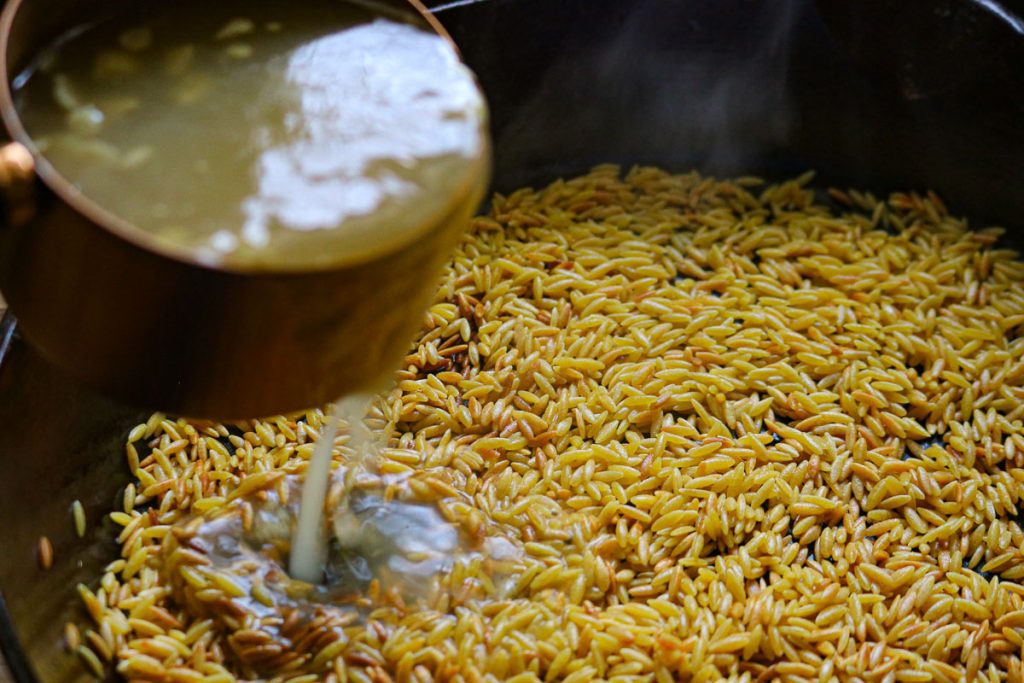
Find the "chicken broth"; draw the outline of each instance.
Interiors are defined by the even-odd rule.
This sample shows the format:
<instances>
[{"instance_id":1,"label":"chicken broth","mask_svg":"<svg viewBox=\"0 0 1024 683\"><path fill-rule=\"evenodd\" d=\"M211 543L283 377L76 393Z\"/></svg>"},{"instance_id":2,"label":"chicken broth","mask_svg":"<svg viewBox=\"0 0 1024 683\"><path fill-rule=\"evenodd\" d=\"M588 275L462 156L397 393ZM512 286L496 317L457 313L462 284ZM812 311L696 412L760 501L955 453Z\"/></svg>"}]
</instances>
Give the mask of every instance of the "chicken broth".
<instances>
[{"instance_id":1,"label":"chicken broth","mask_svg":"<svg viewBox=\"0 0 1024 683\"><path fill-rule=\"evenodd\" d=\"M431 489L427 478L380 477L363 471L353 492L347 484L335 482L331 495L332 509L331 539L318 582L308 583L285 571L290 535L296 525L298 482L292 477L279 479L265 489L239 498L214 515L192 517L176 525L172 542L163 548L157 572L176 602L191 614L200 614L228 630L232 653L247 675L262 680L304 666L316 670L326 659L308 654L322 628L340 636L347 627L364 628L376 610L396 607L407 611L436 609L457 598L445 587L445 576L457 567L484 567L491 579L489 586L497 596L506 596L515 584L514 566L523 554L522 544L507 539L500 528L475 528L455 512L467 503L457 500L420 500L414 489ZM225 591L213 599L212 589Z\"/></svg>"},{"instance_id":2,"label":"chicken broth","mask_svg":"<svg viewBox=\"0 0 1024 683\"><path fill-rule=\"evenodd\" d=\"M185 0L146 16L100 22L67 36L18 78L16 100L26 129L53 168L90 199L137 228L145 239L180 257L227 268L301 270L368 262L400 249L453 216L469 217L487 178L486 109L473 78L446 40L373 6L330 0L295 3L229 0L212 4Z\"/></svg>"}]
</instances>

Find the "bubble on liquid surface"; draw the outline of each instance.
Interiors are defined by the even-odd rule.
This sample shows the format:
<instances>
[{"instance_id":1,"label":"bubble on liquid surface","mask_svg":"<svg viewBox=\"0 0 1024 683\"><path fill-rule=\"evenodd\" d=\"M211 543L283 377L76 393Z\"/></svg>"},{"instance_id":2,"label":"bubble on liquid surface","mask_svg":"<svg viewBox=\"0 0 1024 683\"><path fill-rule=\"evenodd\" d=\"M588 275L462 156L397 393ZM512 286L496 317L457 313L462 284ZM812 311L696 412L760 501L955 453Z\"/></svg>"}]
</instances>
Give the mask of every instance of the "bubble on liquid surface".
<instances>
[{"instance_id":1,"label":"bubble on liquid surface","mask_svg":"<svg viewBox=\"0 0 1024 683\"><path fill-rule=\"evenodd\" d=\"M387 588L391 582L398 588L416 592L427 587L427 580L449 570L462 552L467 552L455 525L445 519L436 507L428 504L387 500L377 495L354 496L350 503L339 507L334 513L333 526L335 537L326 570L329 583L366 584L375 577Z\"/></svg>"}]
</instances>

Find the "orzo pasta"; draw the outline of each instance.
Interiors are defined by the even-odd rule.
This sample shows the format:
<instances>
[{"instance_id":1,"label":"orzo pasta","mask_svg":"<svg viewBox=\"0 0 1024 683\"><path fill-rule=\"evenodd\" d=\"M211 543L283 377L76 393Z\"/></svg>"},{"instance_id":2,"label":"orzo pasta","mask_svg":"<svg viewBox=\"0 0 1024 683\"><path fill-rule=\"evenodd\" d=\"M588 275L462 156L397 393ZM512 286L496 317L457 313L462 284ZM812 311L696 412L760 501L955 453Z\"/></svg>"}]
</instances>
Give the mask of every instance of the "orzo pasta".
<instances>
[{"instance_id":1,"label":"orzo pasta","mask_svg":"<svg viewBox=\"0 0 1024 683\"><path fill-rule=\"evenodd\" d=\"M507 539L501 559L476 551L457 561L429 600L409 602L375 582L353 599L359 610L291 614L259 581L241 582L210 566L203 543L192 545L188 517L228 510L243 521L261 495L288 496L288 479L303 472L322 417L318 411L227 426L154 417L129 435L128 461L136 477L113 520L122 526L122 555L94 587L79 587L92 622L77 647L91 670L108 660L128 679L180 681L250 678L375 681L711 681L723 677L748 681L1020 681L1024 630L1024 534L1016 512L1024 486L1024 262L997 243L998 228L970 229L934 196L897 192L884 201L853 191L812 192L808 176L770 187L753 178L725 181L646 168L601 167L582 177L497 198L456 250L419 337L391 391L377 401L367 421L389 438L377 470L407 499L428 501L476 541ZM335 449L338 468L350 457L343 437Z\"/></svg>"}]
</instances>

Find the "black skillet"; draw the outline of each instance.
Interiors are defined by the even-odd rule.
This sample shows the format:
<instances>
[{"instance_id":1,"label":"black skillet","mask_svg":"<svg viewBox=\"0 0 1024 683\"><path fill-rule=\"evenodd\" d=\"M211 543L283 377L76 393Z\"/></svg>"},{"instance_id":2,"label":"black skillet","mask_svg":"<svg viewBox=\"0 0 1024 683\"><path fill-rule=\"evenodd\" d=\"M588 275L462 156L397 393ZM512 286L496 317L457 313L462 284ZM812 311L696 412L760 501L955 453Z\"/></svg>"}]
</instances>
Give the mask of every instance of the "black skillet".
<instances>
[{"instance_id":1,"label":"black skillet","mask_svg":"<svg viewBox=\"0 0 1024 683\"><path fill-rule=\"evenodd\" d=\"M776 176L816 168L821 182L858 187L935 189L960 213L1007 226L1011 245L1024 235L1024 5L1021 0L792 0L468 0L435 7L481 80L493 109L497 190L540 183L605 162L658 164L669 169ZM44 365L19 339L14 320L0 325L0 642L17 681L69 681L81 676L76 660L61 651L61 626L75 611L74 583L96 581L100 566L116 554L110 527L101 523L127 479L121 445L128 428L144 415L91 393ZM74 537L68 507L75 498L84 502L90 523L85 540ZM56 560L50 572L39 571L34 550L41 534L52 539Z\"/></svg>"}]
</instances>

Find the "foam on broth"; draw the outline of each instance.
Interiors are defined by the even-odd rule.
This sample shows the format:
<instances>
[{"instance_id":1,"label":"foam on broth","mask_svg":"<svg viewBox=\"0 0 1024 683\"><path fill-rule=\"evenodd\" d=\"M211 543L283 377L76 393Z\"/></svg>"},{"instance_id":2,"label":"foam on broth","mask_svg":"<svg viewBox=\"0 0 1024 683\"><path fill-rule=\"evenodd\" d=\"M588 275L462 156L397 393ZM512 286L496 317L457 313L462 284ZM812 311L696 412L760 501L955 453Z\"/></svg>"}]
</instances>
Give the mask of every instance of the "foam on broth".
<instances>
[{"instance_id":1,"label":"foam on broth","mask_svg":"<svg viewBox=\"0 0 1024 683\"><path fill-rule=\"evenodd\" d=\"M53 167L92 200L151 235L170 250L210 264L246 269L305 269L361 262L406 246L470 195L478 196L487 172L484 103L473 78L446 40L369 6L332 0L293 3L229 0L211 4L184 0L151 16L100 22L66 38L17 80L16 100L27 131Z\"/></svg>"}]
</instances>

